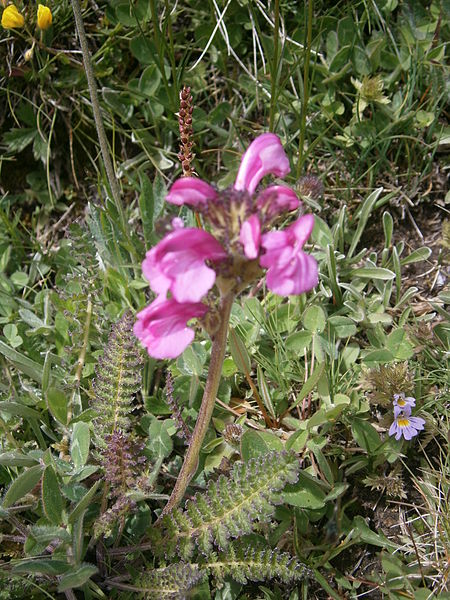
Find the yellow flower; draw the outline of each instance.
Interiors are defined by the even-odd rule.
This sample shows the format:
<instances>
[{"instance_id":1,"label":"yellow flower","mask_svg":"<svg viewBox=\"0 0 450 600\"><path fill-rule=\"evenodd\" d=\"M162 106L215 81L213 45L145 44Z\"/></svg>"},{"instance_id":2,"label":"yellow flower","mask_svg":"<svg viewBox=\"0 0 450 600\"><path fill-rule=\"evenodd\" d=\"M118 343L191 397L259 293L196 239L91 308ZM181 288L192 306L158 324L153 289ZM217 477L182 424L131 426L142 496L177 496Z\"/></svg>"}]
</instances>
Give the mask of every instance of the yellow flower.
<instances>
[{"instance_id":1,"label":"yellow flower","mask_svg":"<svg viewBox=\"0 0 450 600\"><path fill-rule=\"evenodd\" d=\"M22 14L20 14L16 6L11 4L4 9L1 20L1 25L6 29L20 28L24 26L24 18Z\"/></svg>"},{"instance_id":2,"label":"yellow flower","mask_svg":"<svg viewBox=\"0 0 450 600\"><path fill-rule=\"evenodd\" d=\"M52 14L50 8L39 3L37 15L37 21L38 27L42 30L47 30L51 26L52 22Z\"/></svg>"}]
</instances>

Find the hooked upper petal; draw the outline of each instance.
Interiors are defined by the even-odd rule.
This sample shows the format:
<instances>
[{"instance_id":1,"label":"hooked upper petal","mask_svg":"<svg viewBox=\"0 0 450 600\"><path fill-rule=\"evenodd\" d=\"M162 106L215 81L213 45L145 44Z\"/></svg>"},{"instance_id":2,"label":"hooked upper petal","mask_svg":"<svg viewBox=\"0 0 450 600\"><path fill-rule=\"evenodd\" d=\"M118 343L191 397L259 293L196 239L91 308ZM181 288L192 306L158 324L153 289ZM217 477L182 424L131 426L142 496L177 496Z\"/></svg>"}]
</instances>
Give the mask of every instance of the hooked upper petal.
<instances>
[{"instance_id":1,"label":"hooked upper petal","mask_svg":"<svg viewBox=\"0 0 450 600\"><path fill-rule=\"evenodd\" d=\"M250 145L242 157L240 166L234 186L235 189L241 191L245 190L252 194L263 177L267 174L271 173L279 177L284 177L290 170L289 161L278 136L272 133L266 133L257 137Z\"/></svg>"},{"instance_id":2,"label":"hooked upper petal","mask_svg":"<svg viewBox=\"0 0 450 600\"><path fill-rule=\"evenodd\" d=\"M194 207L204 204L210 200L214 200L217 196L217 192L211 185L200 179L192 177L184 177L175 181L171 187L166 197L166 201L178 205L186 204Z\"/></svg>"},{"instance_id":3,"label":"hooked upper petal","mask_svg":"<svg viewBox=\"0 0 450 600\"><path fill-rule=\"evenodd\" d=\"M285 186L273 185L267 187L258 195L257 202L257 207L261 209L265 207L269 215L274 216L282 212L296 210L301 204L294 190Z\"/></svg>"}]
</instances>

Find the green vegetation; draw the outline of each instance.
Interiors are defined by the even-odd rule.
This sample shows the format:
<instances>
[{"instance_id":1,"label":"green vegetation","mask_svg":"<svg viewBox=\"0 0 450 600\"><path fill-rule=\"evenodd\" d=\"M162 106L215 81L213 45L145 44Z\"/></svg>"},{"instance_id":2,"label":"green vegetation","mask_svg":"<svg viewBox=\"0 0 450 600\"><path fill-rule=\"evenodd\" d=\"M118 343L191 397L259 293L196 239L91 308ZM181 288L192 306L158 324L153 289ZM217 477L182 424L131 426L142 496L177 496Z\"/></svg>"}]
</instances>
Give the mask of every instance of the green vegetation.
<instances>
[{"instance_id":1,"label":"green vegetation","mask_svg":"<svg viewBox=\"0 0 450 600\"><path fill-rule=\"evenodd\" d=\"M365 0L349 2L274 0L149 1L110 0L81 6L107 145L101 145L71 1L49 2L52 20L43 12L37 28L37 5L16 1L21 17L10 13L0 29L0 294L0 599L121 599L142 598L214 600L430 599L450 597L449 415L450 291L448 281L450 258L449 196L445 188L449 144L446 57L450 18L449 0ZM162 514L179 474L198 415L210 364L212 341L198 326L195 341L175 360L150 359L133 335L134 315L154 298L140 269L145 253L161 239L173 217L181 217L187 226L203 225L200 215L164 201L171 184L186 170L180 163L179 94L185 84L193 95L193 170L221 190L234 183L242 153L259 133L272 131L280 137L292 168L284 182L295 190L316 221L307 249L319 263L319 285L305 295L282 297L269 292L263 279L234 300L218 395L196 469L180 507ZM416 399L412 415L425 421L425 428L409 440L390 435L395 393Z\"/></svg>"}]
</instances>

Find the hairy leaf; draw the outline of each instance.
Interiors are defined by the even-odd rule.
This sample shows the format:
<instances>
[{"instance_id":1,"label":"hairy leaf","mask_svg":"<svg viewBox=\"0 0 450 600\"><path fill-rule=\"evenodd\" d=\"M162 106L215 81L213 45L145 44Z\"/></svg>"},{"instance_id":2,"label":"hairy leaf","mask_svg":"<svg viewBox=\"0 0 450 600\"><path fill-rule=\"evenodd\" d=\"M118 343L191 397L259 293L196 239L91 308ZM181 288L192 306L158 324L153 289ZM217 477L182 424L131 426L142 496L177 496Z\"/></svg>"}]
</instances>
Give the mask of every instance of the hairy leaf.
<instances>
[{"instance_id":1,"label":"hairy leaf","mask_svg":"<svg viewBox=\"0 0 450 600\"><path fill-rule=\"evenodd\" d=\"M294 483L298 478L299 462L295 452L272 452L251 459L246 463L239 462L235 464L230 477L220 476L217 482L210 482L205 493L196 495L192 501L188 501L184 511L176 509L163 517L161 530L155 530L155 551L169 555L177 553L186 560L192 556L196 545L203 554L211 553L214 545L224 550L228 545L230 538L235 538L252 531L254 521L266 522L273 513L275 504L280 503L279 491L288 483Z\"/></svg>"}]
</instances>

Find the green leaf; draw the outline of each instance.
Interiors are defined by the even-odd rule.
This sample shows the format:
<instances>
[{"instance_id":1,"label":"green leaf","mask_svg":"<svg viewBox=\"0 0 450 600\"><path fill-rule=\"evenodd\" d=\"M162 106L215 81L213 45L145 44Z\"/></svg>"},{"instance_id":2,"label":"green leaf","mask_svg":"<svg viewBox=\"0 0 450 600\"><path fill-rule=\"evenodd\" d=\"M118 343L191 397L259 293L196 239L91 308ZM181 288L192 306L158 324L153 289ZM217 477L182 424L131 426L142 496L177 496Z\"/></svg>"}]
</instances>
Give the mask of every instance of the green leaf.
<instances>
[{"instance_id":1,"label":"green leaf","mask_svg":"<svg viewBox=\"0 0 450 600\"><path fill-rule=\"evenodd\" d=\"M251 371L251 360L244 343L240 337L237 333L234 328L230 328L229 339L230 352L236 365L241 373L245 374L249 374Z\"/></svg>"},{"instance_id":2,"label":"green leaf","mask_svg":"<svg viewBox=\"0 0 450 600\"><path fill-rule=\"evenodd\" d=\"M352 320L347 317L335 315L328 318L328 322L331 326L337 338L347 338L352 336L356 334L357 328L355 324Z\"/></svg>"},{"instance_id":3,"label":"green leaf","mask_svg":"<svg viewBox=\"0 0 450 600\"><path fill-rule=\"evenodd\" d=\"M326 321L326 316L324 310L319 306L310 306L305 312L303 316L303 323L305 328L309 331L313 333L321 333L325 329Z\"/></svg>"},{"instance_id":4,"label":"green leaf","mask_svg":"<svg viewBox=\"0 0 450 600\"><path fill-rule=\"evenodd\" d=\"M358 225L356 231L353 236L351 245L347 253L347 258L351 258L357 246L368 221L370 215L383 189L382 187L381 187L374 190L366 199L363 203L361 208L359 212L359 220Z\"/></svg>"},{"instance_id":5,"label":"green leaf","mask_svg":"<svg viewBox=\"0 0 450 600\"><path fill-rule=\"evenodd\" d=\"M200 377L203 372L203 368L207 358L206 352L202 344L195 343L188 346L177 360L177 367L183 375Z\"/></svg>"},{"instance_id":6,"label":"green leaf","mask_svg":"<svg viewBox=\"0 0 450 600\"><path fill-rule=\"evenodd\" d=\"M148 446L153 455L157 458L165 458L171 454L173 447L173 442L167 430L173 426L173 421L169 419L161 421L154 419L149 428L149 439Z\"/></svg>"},{"instance_id":7,"label":"green leaf","mask_svg":"<svg viewBox=\"0 0 450 600\"><path fill-rule=\"evenodd\" d=\"M3 333L12 348L19 347L23 342L22 337L18 335L18 330L16 324L7 324L3 329Z\"/></svg>"},{"instance_id":8,"label":"green leaf","mask_svg":"<svg viewBox=\"0 0 450 600\"><path fill-rule=\"evenodd\" d=\"M0 353L4 355L17 369L39 383L42 383L43 367L38 363L37 363L26 356L18 352L0 340Z\"/></svg>"},{"instance_id":9,"label":"green leaf","mask_svg":"<svg viewBox=\"0 0 450 600\"><path fill-rule=\"evenodd\" d=\"M334 484L332 489L327 495L325 498L325 502L331 502L335 500L345 493L346 490L350 487L348 483L345 483L342 482Z\"/></svg>"},{"instance_id":10,"label":"green leaf","mask_svg":"<svg viewBox=\"0 0 450 600\"><path fill-rule=\"evenodd\" d=\"M81 499L70 514L68 518L68 523L73 524L89 506L97 491L102 482L103 481L98 480L87 492Z\"/></svg>"},{"instance_id":11,"label":"green leaf","mask_svg":"<svg viewBox=\"0 0 450 600\"><path fill-rule=\"evenodd\" d=\"M154 52L149 41L142 36L134 36L130 43L130 49L133 55L141 63L149 65L154 64L155 60Z\"/></svg>"},{"instance_id":12,"label":"green leaf","mask_svg":"<svg viewBox=\"0 0 450 600\"><path fill-rule=\"evenodd\" d=\"M389 280L395 279L395 273L388 269L380 267L362 267L351 270L351 277L354 278L356 277L364 279Z\"/></svg>"},{"instance_id":13,"label":"green leaf","mask_svg":"<svg viewBox=\"0 0 450 600\"><path fill-rule=\"evenodd\" d=\"M384 364L392 361L394 358L392 354L389 350L385 349L378 349L380 350L375 350L367 354L363 359L363 363L379 363Z\"/></svg>"},{"instance_id":14,"label":"green leaf","mask_svg":"<svg viewBox=\"0 0 450 600\"><path fill-rule=\"evenodd\" d=\"M67 562L60 560L52 559L42 559L24 560L14 564L12 569L14 573L28 574L31 573L41 575L52 575L54 576L63 574L72 567Z\"/></svg>"},{"instance_id":15,"label":"green leaf","mask_svg":"<svg viewBox=\"0 0 450 600\"><path fill-rule=\"evenodd\" d=\"M167 195L168 190L165 181L161 175L157 173L153 182L153 188L154 210L153 217L154 221L159 217L162 211L165 204L165 199Z\"/></svg>"},{"instance_id":16,"label":"green leaf","mask_svg":"<svg viewBox=\"0 0 450 600\"><path fill-rule=\"evenodd\" d=\"M325 363L321 363L316 366L313 372L304 384L301 389L295 400L294 404L290 406L290 410L291 410L300 404L307 395L313 390L320 378L325 367Z\"/></svg>"},{"instance_id":17,"label":"green leaf","mask_svg":"<svg viewBox=\"0 0 450 600\"><path fill-rule=\"evenodd\" d=\"M297 354L303 354L305 349L309 348L312 340L313 334L309 331L299 331L291 334L286 338L285 343L285 348Z\"/></svg>"},{"instance_id":18,"label":"green leaf","mask_svg":"<svg viewBox=\"0 0 450 600\"><path fill-rule=\"evenodd\" d=\"M393 331L387 336L386 345L387 349L391 352L395 360L406 360L411 359L414 353L414 349L413 345L409 341L407 335L403 328L398 328Z\"/></svg>"},{"instance_id":19,"label":"green leaf","mask_svg":"<svg viewBox=\"0 0 450 600\"><path fill-rule=\"evenodd\" d=\"M35 525L31 527L30 536L37 542L43 544L47 544L51 542L56 539L66 543L69 543L71 540L71 533L63 527L52 526L44 525Z\"/></svg>"},{"instance_id":20,"label":"green leaf","mask_svg":"<svg viewBox=\"0 0 450 600\"><path fill-rule=\"evenodd\" d=\"M139 196L139 207L145 243L148 249L151 245L151 236L153 232L154 201L153 196L153 188L149 178L146 174L142 173L140 175L140 184L141 192Z\"/></svg>"},{"instance_id":21,"label":"green leaf","mask_svg":"<svg viewBox=\"0 0 450 600\"><path fill-rule=\"evenodd\" d=\"M54 418L60 423L66 426L67 422L67 413L68 397L66 393L54 387L50 387L47 392L47 404L50 411Z\"/></svg>"},{"instance_id":22,"label":"green leaf","mask_svg":"<svg viewBox=\"0 0 450 600\"><path fill-rule=\"evenodd\" d=\"M290 436L286 443L286 450L292 450L297 453L300 453L306 445L308 439L309 433L307 430L303 430L299 429L294 434Z\"/></svg>"},{"instance_id":23,"label":"green leaf","mask_svg":"<svg viewBox=\"0 0 450 600\"><path fill-rule=\"evenodd\" d=\"M73 462L76 469L79 469L84 466L88 458L90 442L90 434L89 425L84 422L76 422L73 427L70 451Z\"/></svg>"},{"instance_id":24,"label":"green leaf","mask_svg":"<svg viewBox=\"0 0 450 600\"><path fill-rule=\"evenodd\" d=\"M128 96L123 93L113 89L105 87L103 87L101 91L102 91L102 95L105 102L108 106L114 112L125 122L132 116L134 111L134 107L130 100Z\"/></svg>"},{"instance_id":25,"label":"green leaf","mask_svg":"<svg viewBox=\"0 0 450 600\"><path fill-rule=\"evenodd\" d=\"M352 432L355 440L361 448L363 448L369 454L373 453L382 445L379 435L373 426L368 422L362 419L357 418L353 418L352 423Z\"/></svg>"},{"instance_id":26,"label":"green leaf","mask_svg":"<svg viewBox=\"0 0 450 600\"><path fill-rule=\"evenodd\" d=\"M265 405L268 410L270 415L275 419L276 416L269 389L262 369L258 363L257 368L257 374L258 388Z\"/></svg>"},{"instance_id":27,"label":"green leaf","mask_svg":"<svg viewBox=\"0 0 450 600\"><path fill-rule=\"evenodd\" d=\"M4 508L9 508L28 493L37 485L41 478L42 474L42 465L37 465L29 468L22 472L12 483L8 489L3 499L2 506Z\"/></svg>"},{"instance_id":28,"label":"green leaf","mask_svg":"<svg viewBox=\"0 0 450 600\"><path fill-rule=\"evenodd\" d=\"M29 144L33 142L34 138L39 135L36 128L13 128L10 130L3 134L3 140L6 145L7 143L8 150L9 152L18 153L23 151Z\"/></svg>"},{"instance_id":29,"label":"green leaf","mask_svg":"<svg viewBox=\"0 0 450 600\"><path fill-rule=\"evenodd\" d=\"M24 417L27 419L34 419L39 420L41 417L40 413L33 409L25 405L15 402L3 401L5 402L0 402L0 412L5 412L12 415L17 416Z\"/></svg>"},{"instance_id":30,"label":"green leaf","mask_svg":"<svg viewBox=\"0 0 450 600\"><path fill-rule=\"evenodd\" d=\"M139 80L139 90L141 93L151 97L155 95L159 88L161 80L161 74L157 66L153 64L145 68Z\"/></svg>"},{"instance_id":31,"label":"green leaf","mask_svg":"<svg viewBox=\"0 0 450 600\"><path fill-rule=\"evenodd\" d=\"M157 553L169 556L176 553L182 558L190 559L194 553L196 544L204 555L210 554L213 544L225 549L229 544L230 539L249 533L255 528L255 520L267 524L274 511L273 502L279 503L281 491L287 483L295 483L300 465L295 453L282 451L260 455L246 462L236 462L229 477L220 476L216 482L210 481L205 493L197 494L194 499L186 502L185 510L176 509L162 517L161 528L152 528L153 548Z\"/></svg>"},{"instance_id":32,"label":"green leaf","mask_svg":"<svg viewBox=\"0 0 450 600\"><path fill-rule=\"evenodd\" d=\"M369 544L381 547L388 548L397 548L397 545L387 539L384 535L375 533L370 529L362 516L357 516L353 519L352 526L359 535L360 539L365 542Z\"/></svg>"},{"instance_id":33,"label":"green leaf","mask_svg":"<svg viewBox=\"0 0 450 600\"><path fill-rule=\"evenodd\" d=\"M383 223L383 227L385 239L385 248L389 248L391 246L393 230L393 218L389 212L385 211L382 218Z\"/></svg>"},{"instance_id":34,"label":"green leaf","mask_svg":"<svg viewBox=\"0 0 450 600\"><path fill-rule=\"evenodd\" d=\"M248 429L241 437L241 455L244 461L247 462L251 459L274 450L281 452L283 449L283 442L275 435L266 431L256 431L252 429Z\"/></svg>"},{"instance_id":35,"label":"green leaf","mask_svg":"<svg viewBox=\"0 0 450 600\"><path fill-rule=\"evenodd\" d=\"M58 526L61 522L64 505L60 490L57 476L52 466L48 466L45 470L43 475L41 488L42 502L45 514L51 523Z\"/></svg>"},{"instance_id":36,"label":"green leaf","mask_svg":"<svg viewBox=\"0 0 450 600\"><path fill-rule=\"evenodd\" d=\"M252 430L248 430L244 432L241 438L240 445L241 455L244 461L247 462L251 459L261 455L267 454L269 452L269 448L264 440L257 431Z\"/></svg>"},{"instance_id":37,"label":"green leaf","mask_svg":"<svg viewBox=\"0 0 450 600\"><path fill-rule=\"evenodd\" d=\"M83 563L80 565L74 567L64 575L61 577L58 588L58 592L62 593L66 590L79 587L85 584L98 570L94 565L87 563Z\"/></svg>"},{"instance_id":38,"label":"green leaf","mask_svg":"<svg viewBox=\"0 0 450 600\"><path fill-rule=\"evenodd\" d=\"M408 256L401 259L400 260L401 265L403 266L417 262L423 261L428 259L432 252L431 248L425 247L421 247L411 252Z\"/></svg>"},{"instance_id":39,"label":"green leaf","mask_svg":"<svg viewBox=\"0 0 450 600\"><path fill-rule=\"evenodd\" d=\"M38 460L27 455L22 454L20 451L13 451L0 454L0 465L9 467L22 466L32 466L36 464Z\"/></svg>"},{"instance_id":40,"label":"green leaf","mask_svg":"<svg viewBox=\"0 0 450 600\"><path fill-rule=\"evenodd\" d=\"M287 485L281 495L284 502L293 506L308 509L321 509L325 504L325 494L321 487L313 477L306 473L300 471L298 482L292 485Z\"/></svg>"}]
</instances>

